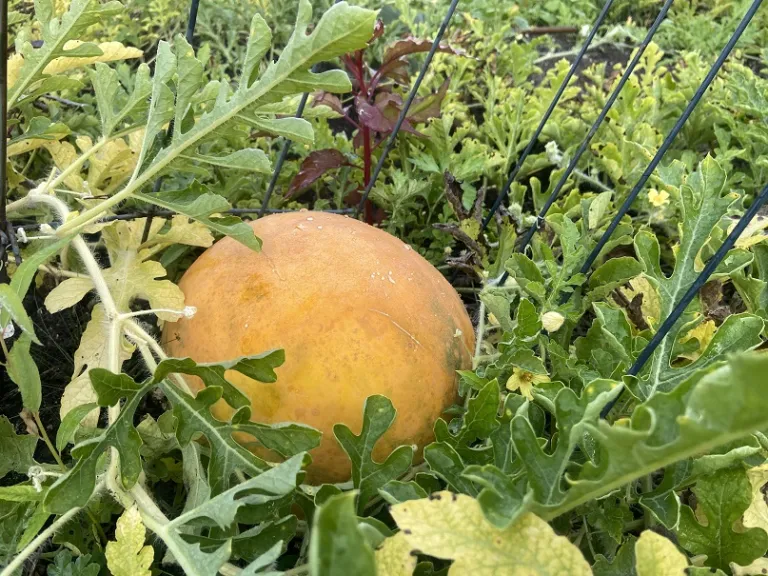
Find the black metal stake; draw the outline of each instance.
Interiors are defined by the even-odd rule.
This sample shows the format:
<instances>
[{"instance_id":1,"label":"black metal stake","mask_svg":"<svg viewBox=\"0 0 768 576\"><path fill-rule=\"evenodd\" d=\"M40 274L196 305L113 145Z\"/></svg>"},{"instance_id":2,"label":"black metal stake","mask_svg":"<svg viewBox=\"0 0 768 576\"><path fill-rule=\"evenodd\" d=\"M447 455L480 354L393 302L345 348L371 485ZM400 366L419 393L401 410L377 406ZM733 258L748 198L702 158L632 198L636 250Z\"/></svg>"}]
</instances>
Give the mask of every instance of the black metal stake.
<instances>
[{"instance_id":1,"label":"black metal stake","mask_svg":"<svg viewBox=\"0 0 768 576\"><path fill-rule=\"evenodd\" d=\"M768 185L767 183L747 211L740 219L717 251L709 260L702 271L677 304L670 314L664 321L650 341L643 349L626 374L632 376L638 375L657 348L672 329L680 317L718 266L735 244L748 225L768 199ZM613 401L606 405L601 413L601 417L605 418L618 400L618 395Z\"/></svg>"},{"instance_id":2,"label":"black metal stake","mask_svg":"<svg viewBox=\"0 0 768 576\"><path fill-rule=\"evenodd\" d=\"M290 139L285 139L276 162L261 208L258 213L259 217L263 216L267 210L269 202L274 191L278 179L292 142ZM295 115L296 118L301 118L308 100L309 93L303 93Z\"/></svg>"},{"instance_id":3,"label":"black metal stake","mask_svg":"<svg viewBox=\"0 0 768 576\"><path fill-rule=\"evenodd\" d=\"M667 136L659 149L639 180L618 211L592 251L582 266L580 272L586 275L622 219L654 171L710 85L721 68L761 4L763 0L754 0L726 45L709 71L681 116Z\"/></svg>"},{"instance_id":4,"label":"black metal stake","mask_svg":"<svg viewBox=\"0 0 768 576\"><path fill-rule=\"evenodd\" d=\"M548 211L559 196L560 192L596 133L623 89L647 47L651 41L674 1L675 0L666 0L656 19L624 72L616 87L609 97L600 113L574 155L563 174L537 216L537 221L527 231L517 251L524 252L538 229L541 225Z\"/></svg>"},{"instance_id":5,"label":"black metal stake","mask_svg":"<svg viewBox=\"0 0 768 576\"><path fill-rule=\"evenodd\" d=\"M6 283L10 280L7 271L7 249L11 244L10 238L4 238L6 232L13 235L13 228L8 225L6 203L7 205L7 175L6 171L7 155L7 63L8 55L7 51L8 43L8 0L0 0L0 234L3 234L0 238L0 282Z\"/></svg>"},{"instance_id":6,"label":"black metal stake","mask_svg":"<svg viewBox=\"0 0 768 576\"><path fill-rule=\"evenodd\" d=\"M393 146L400 129L407 115L409 109L418 92L418 90L436 52L458 4L459 0L452 0L445 17L442 22L416 79L406 100L376 165L373 173L365 189L361 199L355 210L355 217L358 217L383 167L385 161Z\"/></svg>"},{"instance_id":7,"label":"black metal stake","mask_svg":"<svg viewBox=\"0 0 768 576\"><path fill-rule=\"evenodd\" d=\"M194 31L196 24L200 0L192 0L185 34L185 40L192 46L194 35ZM142 235L142 243L147 241L151 228L152 221L156 211L154 206L150 208ZM164 136L163 143L166 144L173 134L174 125L173 118L169 123L168 128ZM156 179L153 188L152 193L159 193L162 183L162 175Z\"/></svg>"},{"instance_id":8,"label":"black metal stake","mask_svg":"<svg viewBox=\"0 0 768 576\"><path fill-rule=\"evenodd\" d=\"M532 150L571 79L603 22L614 0L607 0L598 16L581 48L564 79L526 147L513 167L502 190L497 197L488 214L483 221L481 227L481 233L486 229L496 212L507 197L510 189L525 161Z\"/></svg>"}]
</instances>

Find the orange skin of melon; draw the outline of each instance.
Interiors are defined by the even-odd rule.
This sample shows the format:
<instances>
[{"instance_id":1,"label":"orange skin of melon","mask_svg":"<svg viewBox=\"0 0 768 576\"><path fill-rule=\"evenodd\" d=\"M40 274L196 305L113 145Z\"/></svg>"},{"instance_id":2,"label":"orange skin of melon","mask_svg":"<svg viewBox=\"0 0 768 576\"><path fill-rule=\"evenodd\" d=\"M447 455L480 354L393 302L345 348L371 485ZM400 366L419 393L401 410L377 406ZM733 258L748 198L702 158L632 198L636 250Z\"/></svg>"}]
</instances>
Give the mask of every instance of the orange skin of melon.
<instances>
[{"instance_id":1,"label":"orange skin of melon","mask_svg":"<svg viewBox=\"0 0 768 576\"><path fill-rule=\"evenodd\" d=\"M351 477L351 464L331 431L335 423L344 423L359 435L365 399L377 393L389 397L397 411L396 421L375 447L374 459L381 462L397 445L416 444L416 461L421 460L422 448L433 439L433 423L457 398L457 370L470 368L474 341L473 326L457 293L436 269L402 241L385 232L349 217L319 212L305 211L268 216L250 224L264 245L258 253L229 238L222 239L200 256L179 282L189 305L198 308L193 318L166 324L163 342L172 357L190 357L198 362L218 362L282 347L287 359L277 370L277 383L259 383L231 370L226 378L251 398L254 423L302 422L323 432L321 445L311 451L313 461L308 470L309 483L343 482ZM221 400L211 408L216 419L228 420L234 411ZM198 378L185 378L195 391L204 386ZM252 449L263 457L264 450Z\"/></svg>"}]
</instances>

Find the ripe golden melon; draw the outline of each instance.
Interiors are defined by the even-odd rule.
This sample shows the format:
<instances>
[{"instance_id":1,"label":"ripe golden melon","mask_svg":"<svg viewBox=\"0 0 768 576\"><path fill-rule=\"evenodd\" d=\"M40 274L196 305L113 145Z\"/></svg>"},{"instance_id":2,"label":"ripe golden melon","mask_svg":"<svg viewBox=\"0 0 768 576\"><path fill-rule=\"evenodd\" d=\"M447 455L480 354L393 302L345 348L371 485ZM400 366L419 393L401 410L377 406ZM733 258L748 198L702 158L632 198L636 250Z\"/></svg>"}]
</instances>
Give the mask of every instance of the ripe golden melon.
<instances>
[{"instance_id":1,"label":"ripe golden melon","mask_svg":"<svg viewBox=\"0 0 768 576\"><path fill-rule=\"evenodd\" d=\"M401 240L355 219L321 212L304 211L267 216L251 224L257 236L263 240L263 250L257 253L226 237L202 254L184 275L180 283L188 305L198 307L194 317L167 324L163 340L170 355L205 362L223 361L276 348L285 349L286 363L277 369L277 383L259 383L232 371L226 377L251 398L253 422L303 422L323 432L322 444L312 451L313 461L309 469L309 482L338 482L350 479L351 464L332 433L333 424L343 423L359 434L364 402L369 395L382 394L391 399L397 411L396 421L376 447L374 458L380 461L401 444L417 444L417 458L421 459L421 448L431 440L433 423L457 398L456 370L470 368L474 337L471 322L457 293L437 270ZM221 400L212 410L218 419L229 419L233 410ZM189 383L199 390L203 382L190 377Z\"/></svg>"}]
</instances>

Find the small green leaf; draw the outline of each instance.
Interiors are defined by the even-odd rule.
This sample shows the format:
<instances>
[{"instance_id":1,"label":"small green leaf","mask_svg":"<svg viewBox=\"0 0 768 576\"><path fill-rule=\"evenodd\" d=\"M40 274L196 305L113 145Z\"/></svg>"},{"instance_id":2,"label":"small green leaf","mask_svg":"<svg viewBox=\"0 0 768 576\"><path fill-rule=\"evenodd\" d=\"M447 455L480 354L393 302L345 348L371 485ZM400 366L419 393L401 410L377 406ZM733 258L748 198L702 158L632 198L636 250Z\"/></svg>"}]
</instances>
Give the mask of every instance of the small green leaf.
<instances>
[{"instance_id":1,"label":"small green leaf","mask_svg":"<svg viewBox=\"0 0 768 576\"><path fill-rule=\"evenodd\" d=\"M232 431L245 433L254 437L260 444L284 457L289 457L299 453L308 451L319 446L322 436L321 432L309 426L297 423L279 423L270 425L248 422L239 422L231 426Z\"/></svg>"},{"instance_id":2,"label":"small green leaf","mask_svg":"<svg viewBox=\"0 0 768 576\"><path fill-rule=\"evenodd\" d=\"M616 288L642 273L643 269L641 264L635 259L630 257L618 257L609 260L597 268L592 274L589 280L589 286L590 290L588 297L592 300L597 300L605 298L611 292Z\"/></svg>"},{"instance_id":3,"label":"small green leaf","mask_svg":"<svg viewBox=\"0 0 768 576\"><path fill-rule=\"evenodd\" d=\"M75 434L82 421L90 412L99 406L95 403L88 403L74 408L67 413L58 429L56 439L56 449L61 452L69 443L73 442Z\"/></svg>"},{"instance_id":4,"label":"small green leaf","mask_svg":"<svg viewBox=\"0 0 768 576\"><path fill-rule=\"evenodd\" d=\"M181 34L177 34L174 40L174 44L177 67L176 94L173 131L173 138L175 139L181 136L185 117L190 111L193 97L198 91L202 83L203 75L203 65L195 56L194 49Z\"/></svg>"},{"instance_id":5,"label":"small green leaf","mask_svg":"<svg viewBox=\"0 0 768 576\"><path fill-rule=\"evenodd\" d=\"M193 160L197 160L211 165L234 170L243 170L265 174L269 174L272 170L270 162L266 155L262 150L253 148L245 148L224 156L215 156L198 154L193 157L184 157Z\"/></svg>"},{"instance_id":6,"label":"small green leaf","mask_svg":"<svg viewBox=\"0 0 768 576\"><path fill-rule=\"evenodd\" d=\"M390 504L395 504L409 500L415 500L427 497L427 492L415 482L411 481L407 482L403 482L396 480L391 480L379 489L379 495Z\"/></svg>"},{"instance_id":7,"label":"small green leaf","mask_svg":"<svg viewBox=\"0 0 768 576\"><path fill-rule=\"evenodd\" d=\"M42 401L42 392L39 371L30 353L31 340L28 334L24 333L17 339L8 355L6 367L10 378L19 388L22 396L23 407L32 412L38 412Z\"/></svg>"},{"instance_id":8,"label":"small green leaf","mask_svg":"<svg viewBox=\"0 0 768 576\"><path fill-rule=\"evenodd\" d=\"M173 413L178 422L176 435L180 445L185 447L200 434L206 437L212 451L208 466L208 480L213 494L219 494L228 488L233 474L237 470L256 476L268 467L266 463L239 444L233 437L232 423L222 422L214 418L209 408L222 397L222 387L206 387L194 396L188 395L164 379L159 386L174 407Z\"/></svg>"},{"instance_id":9,"label":"small green leaf","mask_svg":"<svg viewBox=\"0 0 768 576\"><path fill-rule=\"evenodd\" d=\"M0 308L8 313L10 317L23 331L27 333L32 341L37 344L41 344L34 332L34 327L32 322L25 310L22 301L17 293L10 284L0 284ZM3 325L2 329L6 328Z\"/></svg>"},{"instance_id":10,"label":"small green leaf","mask_svg":"<svg viewBox=\"0 0 768 576\"><path fill-rule=\"evenodd\" d=\"M255 236L252 228L240 219L234 216L216 216L212 214L223 212L231 208L228 202L221 196L208 192L201 185L193 185L189 189L155 194L136 194L137 198L154 205L183 214L205 225L211 229L224 235L229 236L248 247L258 252L261 248L261 241Z\"/></svg>"},{"instance_id":11,"label":"small green leaf","mask_svg":"<svg viewBox=\"0 0 768 576\"><path fill-rule=\"evenodd\" d=\"M590 202L588 212L588 228L591 230L597 228L606 212L610 203L613 193L612 191L606 191L595 196Z\"/></svg>"},{"instance_id":12,"label":"small green leaf","mask_svg":"<svg viewBox=\"0 0 768 576\"><path fill-rule=\"evenodd\" d=\"M54 562L47 567L47 576L97 576L100 571L99 563L91 562L91 555L87 554L74 558L71 551L65 548L59 551L54 558Z\"/></svg>"},{"instance_id":13,"label":"small green leaf","mask_svg":"<svg viewBox=\"0 0 768 576\"><path fill-rule=\"evenodd\" d=\"M336 424L333 428L334 434L352 462L352 478L355 488L359 490L358 509L362 511L370 498L378 493L378 489L389 481L402 475L410 468L413 456L413 446L400 446L391 453L382 464L372 460L374 446L390 427L396 418L396 411L390 400L384 396L374 395L366 399L363 411L363 423L361 432L358 437L345 424Z\"/></svg>"},{"instance_id":14,"label":"small green leaf","mask_svg":"<svg viewBox=\"0 0 768 576\"><path fill-rule=\"evenodd\" d=\"M28 485L20 485L6 486L0 487L0 500L8 502L35 502L42 499L43 493L38 491L34 486Z\"/></svg>"},{"instance_id":15,"label":"small green leaf","mask_svg":"<svg viewBox=\"0 0 768 576\"><path fill-rule=\"evenodd\" d=\"M605 556L600 554L596 555L596 561L592 568L593 572L593 576L637 576L635 558L635 548L636 538L630 535L624 543L619 549L612 561L609 563Z\"/></svg>"},{"instance_id":16,"label":"small green leaf","mask_svg":"<svg viewBox=\"0 0 768 576\"><path fill-rule=\"evenodd\" d=\"M173 93L167 84L176 71L176 59L168 42L161 40L158 45L152 84L152 91L148 114L143 139L136 166L136 174L140 170L163 126L173 118L174 112L174 97Z\"/></svg>"},{"instance_id":17,"label":"small green leaf","mask_svg":"<svg viewBox=\"0 0 768 576\"><path fill-rule=\"evenodd\" d=\"M140 454L141 438L133 423L135 412L142 399L155 386L148 382L141 387L125 374L115 374L101 368L92 368L89 373L93 387L99 398L99 404L105 406L118 401L120 392L127 398L119 414L111 426L97 436L81 442L71 449L71 454L78 462L65 475L61 477L49 488L44 500L45 509L52 513L63 514L75 506L84 506L94 491L99 459L108 447L113 447L118 451L120 458L120 473L123 486L128 489L136 483L142 470L142 462Z\"/></svg>"},{"instance_id":18,"label":"small green leaf","mask_svg":"<svg viewBox=\"0 0 768 576\"><path fill-rule=\"evenodd\" d=\"M222 388L224 400L235 409L250 405L250 400L246 395L225 378L225 371L234 370L250 378L263 382L274 382L278 379L273 369L284 363L285 356L282 350L268 352L255 356L243 357L227 362L198 364L189 358L171 358L163 360L157 367L153 376L153 382L156 383L166 378L168 374L177 373L193 375L202 379L206 386L217 386Z\"/></svg>"},{"instance_id":19,"label":"small green leaf","mask_svg":"<svg viewBox=\"0 0 768 576\"><path fill-rule=\"evenodd\" d=\"M44 264L67 245L71 242L71 237L66 237L39 248L31 255L25 255L24 261L16 270L11 279L10 286L18 297L23 300L40 266ZM11 317L9 312L4 309L0 309L0 327L5 327Z\"/></svg>"},{"instance_id":20,"label":"small green leaf","mask_svg":"<svg viewBox=\"0 0 768 576\"><path fill-rule=\"evenodd\" d=\"M310 145L314 145L314 132L310 123L306 119L293 117L272 119L249 117L242 116L242 118L259 130L283 137L294 142Z\"/></svg>"},{"instance_id":21,"label":"small green leaf","mask_svg":"<svg viewBox=\"0 0 768 576\"><path fill-rule=\"evenodd\" d=\"M474 396L468 401L467 410L463 417L461 426L457 434L453 434L449 431L448 424L442 419L438 419L434 426L436 440L453 446L463 459L472 463L485 462L491 456L486 449L487 458L483 458L473 446L478 439L487 439L494 432L499 425L497 418L500 399L500 389L498 380L494 379L489 382Z\"/></svg>"},{"instance_id":22,"label":"small green leaf","mask_svg":"<svg viewBox=\"0 0 768 576\"><path fill-rule=\"evenodd\" d=\"M373 551L366 541L360 530L355 512L355 492L349 492L330 498L314 515L312 530L313 537L310 541L310 576L376 576L376 568Z\"/></svg>"},{"instance_id":23,"label":"small green leaf","mask_svg":"<svg viewBox=\"0 0 768 576\"><path fill-rule=\"evenodd\" d=\"M17 435L11 422L4 416L0 416L0 478L13 471L22 474L26 474L31 466L35 464L33 457L38 438L31 435Z\"/></svg>"}]
</instances>

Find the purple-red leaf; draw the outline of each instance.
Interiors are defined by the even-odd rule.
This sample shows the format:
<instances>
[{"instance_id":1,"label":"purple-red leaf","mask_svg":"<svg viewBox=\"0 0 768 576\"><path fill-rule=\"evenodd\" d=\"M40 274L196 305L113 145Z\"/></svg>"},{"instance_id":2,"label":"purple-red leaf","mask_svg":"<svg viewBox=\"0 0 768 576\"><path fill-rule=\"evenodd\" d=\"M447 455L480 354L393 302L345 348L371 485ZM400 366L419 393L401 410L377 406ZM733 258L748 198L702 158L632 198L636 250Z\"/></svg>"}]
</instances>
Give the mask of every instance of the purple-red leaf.
<instances>
[{"instance_id":1,"label":"purple-red leaf","mask_svg":"<svg viewBox=\"0 0 768 576\"><path fill-rule=\"evenodd\" d=\"M377 19L374 26L374 31L371 39L369 40L369 44L371 43L383 35L384 31L384 23L381 19Z\"/></svg>"},{"instance_id":2,"label":"purple-red leaf","mask_svg":"<svg viewBox=\"0 0 768 576\"><path fill-rule=\"evenodd\" d=\"M383 133L388 133L392 131L397 117L397 112L395 115L395 120L393 121L384 114L383 108L376 105L371 105L362 98L358 96L355 100L357 113L360 124L367 127L376 132Z\"/></svg>"},{"instance_id":3,"label":"purple-red leaf","mask_svg":"<svg viewBox=\"0 0 768 576\"><path fill-rule=\"evenodd\" d=\"M432 44L431 40L408 37L394 43L386 49L382 63L382 67L391 61L399 59L404 56L416 53L425 52L429 51ZM449 53L456 55L467 55L463 50L454 48L442 42L437 49L438 52Z\"/></svg>"},{"instance_id":4,"label":"purple-red leaf","mask_svg":"<svg viewBox=\"0 0 768 576\"><path fill-rule=\"evenodd\" d=\"M437 92L423 98L415 98L408 112L408 118L411 122L416 123L425 122L431 118L439 117L441 113L441 105L446 95L451 80L447 78L440 87Z\"/></svg>"},{"instance_id":5,"label":"purple-red leaf","mask_svg":"<svg viewBox=\"0 0 768 576\"><path fill-rule=\"evenodd\" d=\"M337 150L333 149L324 149L311 152L302 163L299 171L292 181L286 197L290 197L298 191L303 191L324 175L328 171L349 164L343 154Z\"/></svg>"},{"instance_id":6,"label":"purple-red leaf","mask_svg":"<svg viewBox=\"0 0 768 576\"><path fill-rule=\"evenodd\" d=\"M345 114L343 107L339 98L335 95L324 91L316 92L313 98L312 107L325 106L330 108L341 115Z\"/></svg>"}]
</instances>

